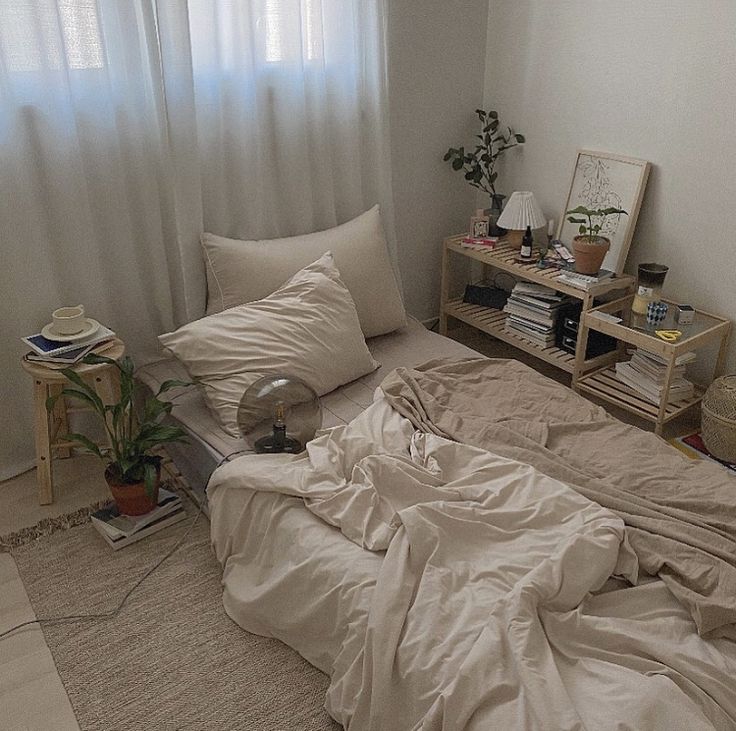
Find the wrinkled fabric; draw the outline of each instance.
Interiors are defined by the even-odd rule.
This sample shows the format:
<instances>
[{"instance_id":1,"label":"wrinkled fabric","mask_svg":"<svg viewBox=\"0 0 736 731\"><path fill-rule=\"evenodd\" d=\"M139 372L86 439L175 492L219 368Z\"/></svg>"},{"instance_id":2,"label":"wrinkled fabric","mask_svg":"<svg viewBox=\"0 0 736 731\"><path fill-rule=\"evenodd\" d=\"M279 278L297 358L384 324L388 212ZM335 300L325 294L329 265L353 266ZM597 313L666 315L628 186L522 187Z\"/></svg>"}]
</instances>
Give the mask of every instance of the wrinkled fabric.
<instances>
[{"instance_id":1,"label":"wrinkled fabric","mask_svg":"<svg viewBox=\"0 0 736 731\"><path fill-rule=\"evenodd\" d=\"M726 639L708 642L699 637L691 618L659 580L654 609L639 598L648 586L597 594L611 574L637 579L638 567L622 519L561 482L527 464L432 434L415 433L412 423L381 398L356 420L318 436L303 455L246 456L221 467L211 479L213 547L224 567L228 614L245 627L282 638L331 674L326 709L350 731L406 731L410 729L611 729L735 728L736 694L726 679L736 673L736 645ZM290 537L254 527L252 540L238 534L237 497L244 508L255 493L278 495L271 515L291 509L299 497L310 512L346 536L339 542L326 526L317 561L306 555L287 564L268 546L280 541L286 554ZM325 562L342 563L353 590L347 595L337 585L324 596L311 596L309 579Z\"/></svg>"},{"instance_id":2,"label":"wrinkled fabric","mask_svg":"<svg viewBox=\"0 0 736 731\"><path fill-rule=\"evenodd\" d=\"M628 539L644 572L659 576L690 612L702 635L736 637L733 625L736 620L736 481L728 472L710 462L689 460L660 438L614 419L599 407L517 361L493 359L441 359L410 369L399 368L387 376L381 387L390 404L420 430L488 449L494 453L532 465L542 473L560 480L588 498L618 514L626 522Z\"/></svg>"}]
</instances>

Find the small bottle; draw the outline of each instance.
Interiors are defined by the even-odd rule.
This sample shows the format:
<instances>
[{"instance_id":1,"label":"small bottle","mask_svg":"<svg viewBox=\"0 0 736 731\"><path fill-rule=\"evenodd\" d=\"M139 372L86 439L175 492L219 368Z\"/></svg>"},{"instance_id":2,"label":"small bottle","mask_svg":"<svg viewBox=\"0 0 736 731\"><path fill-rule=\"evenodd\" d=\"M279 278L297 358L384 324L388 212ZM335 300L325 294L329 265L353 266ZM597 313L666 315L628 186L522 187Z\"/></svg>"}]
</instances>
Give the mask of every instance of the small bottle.
<instances>
[{"instance_id":1,"label":"small bottle","mask_svg":"<svg viewBox=\"0 0 736 731\"><path fill-rule=\"evenodd\" d=\"M520 253L521 258L526 259L531 258L532 254L532 250L533 238L530 226L527 226L525 233L522 240L522 244L521 248Z\"/></svg>"}]
</instances>

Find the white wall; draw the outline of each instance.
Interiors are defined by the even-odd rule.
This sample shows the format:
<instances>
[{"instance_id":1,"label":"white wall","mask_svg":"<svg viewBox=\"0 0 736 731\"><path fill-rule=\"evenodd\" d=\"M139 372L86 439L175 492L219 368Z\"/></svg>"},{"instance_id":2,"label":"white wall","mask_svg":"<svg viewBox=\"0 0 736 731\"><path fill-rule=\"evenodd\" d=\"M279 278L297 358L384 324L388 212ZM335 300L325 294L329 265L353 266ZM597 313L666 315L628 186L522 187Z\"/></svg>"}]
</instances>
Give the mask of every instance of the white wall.
<instances>
[{"instance_id":1,"label":"white wall","mask_svg":"<svg viewBox=\"0 0 736 731\"><path fill-rule=\"evenodd\" d=\"M436 317L438 313L441 242L444 237L465 230L475 203L474 190L441 159L447 148L470 142L476 129L474 109L482 105L488 0L392 0L388 5L388 62L392 165L398 255L408 312L421 319Z\"/></svg>"},{"instance_id":2,"label":"white wall","mask_svg":"<svg viewBox=\"0 0 736 731\"><path fill-rule=\"evenodd\" d=\"M731 0L555 0L490 0L485 104L496 108L528 137L523 152L505 163L502 173L512 189L533 189L545 213L558 219L565 202L577 148L596 149L650 160L653 166L626 269L635 273L637 262L656 261L670 266L663 295L736 319L736 247L732 222L736 208L736 3ZM729 349L728 370L736 373L736 336Z\"/></svg>"}]
</instances>

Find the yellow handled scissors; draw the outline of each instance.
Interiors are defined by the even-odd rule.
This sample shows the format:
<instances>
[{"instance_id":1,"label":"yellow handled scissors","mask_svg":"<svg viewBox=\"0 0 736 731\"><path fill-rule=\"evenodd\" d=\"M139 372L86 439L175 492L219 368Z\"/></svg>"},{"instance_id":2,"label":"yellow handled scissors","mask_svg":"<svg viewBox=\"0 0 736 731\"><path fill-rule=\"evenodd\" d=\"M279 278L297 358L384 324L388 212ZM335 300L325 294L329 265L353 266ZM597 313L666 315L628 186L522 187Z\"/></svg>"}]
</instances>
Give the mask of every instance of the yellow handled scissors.
<instances>
[{"instance_id":1,"label":"yellow handled scissors","mask_svg":"<svg viewBox=\"0 0 736 731\"><path fill-rule=\"evenodd\" d=\"M667 342L673 342L677 340L682 336L682 332L678 330L655 330L655 335Z\"/></svg>"}]
</instances>

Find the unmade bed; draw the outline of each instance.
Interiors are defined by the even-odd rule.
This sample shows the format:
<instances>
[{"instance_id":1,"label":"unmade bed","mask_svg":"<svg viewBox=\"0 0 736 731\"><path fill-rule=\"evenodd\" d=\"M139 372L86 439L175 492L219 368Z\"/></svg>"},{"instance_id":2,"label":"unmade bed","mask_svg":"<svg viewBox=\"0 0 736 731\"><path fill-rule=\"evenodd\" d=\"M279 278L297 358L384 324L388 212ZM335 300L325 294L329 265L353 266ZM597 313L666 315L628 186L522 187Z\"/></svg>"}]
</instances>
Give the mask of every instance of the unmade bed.
<instances>
[{"instance_id":1,"label":"unmade bed","mask_svg":"<svg viewBox=\"0 0 736 731\"><path fill-rule=\"evenodd\" d=\"M224 602L228 614L245 630L282 639L332 678L326 701L329 713L349 729L618 728L734 728L736 724L736 645L731 638L735 619L736 486L731 476L711 465L692 463L654 436L617 422L596 406L515 362L480 360L474 352L411 323L408 329L368 342L382 369L325 397L326 426L338 426L312 444L307 455L237 458L214 473L210 494L213 546L223 566ZM193 393L176 408L175 415L206 447L202 475L242 444L221 434ZM173 374L169 363L150 368L145 378L150 385Z\"/></svg>"}]
</instances>

